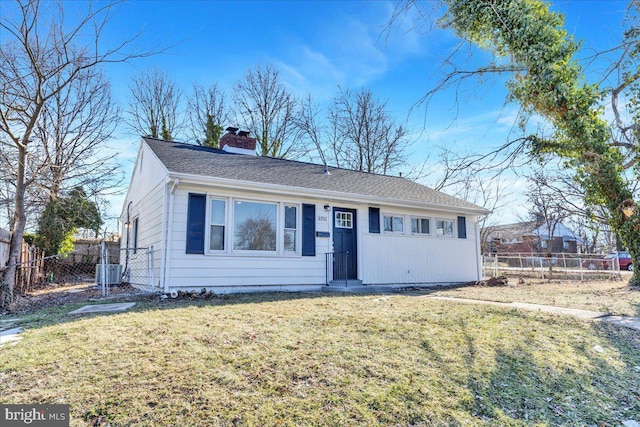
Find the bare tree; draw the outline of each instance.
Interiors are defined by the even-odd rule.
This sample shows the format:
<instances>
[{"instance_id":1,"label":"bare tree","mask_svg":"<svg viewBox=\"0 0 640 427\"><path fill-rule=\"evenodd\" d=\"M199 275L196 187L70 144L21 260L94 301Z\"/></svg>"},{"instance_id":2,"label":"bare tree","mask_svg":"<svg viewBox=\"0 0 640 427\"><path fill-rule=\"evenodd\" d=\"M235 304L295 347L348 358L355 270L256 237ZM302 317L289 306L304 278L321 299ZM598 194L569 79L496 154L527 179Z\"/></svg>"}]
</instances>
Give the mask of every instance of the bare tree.
<instances>
[{"instance_id":1,"label":"bare tree","mask_svg":"<svg viewBox=\"0 0 640 427\"><path fill-rule=\"evenodd\" d=\"M57 198L61 191L69 192L72 188L81 187L86 191L86 197L92 197L105 192L118 185L123 178L114 159L115 154L105 150L105 142L111 138L119 120L119 112L111 97L110 85L100 70L92 67L81 71L73 81L55 95L45 107L40 120L34 132L35 142L42 147L42 157L31 156L31 161L41 163L37 168L39 172L33 187L36 193L44 197L43 203ZM55 83L60 84L59 75Z\"/></svg>"},{"instance_id":2,"label":"bare tree","mask_svg":"<svg viewBox=\"0 0 640 427\"><path fill-rule=\"evenodd\" d=\"M481 217L478 222L478 226L480 229L480 236L481 247L484 253L489 246L490 227L498 225L494 214L499 210L507 207L510 194L508 190L508 185L504 178L500 175L490 176L469 169L462 177L458 179L459 184L456 189L452 194L465 200L487 209L492 212Z\"/></svg>"},{"instance_id":3,"label":"bare tree","mask_svg":"<svg viewBox=\"0 0 640 427\"><path fill-rule=\"evenodd\" d=\"M102 48L102 36L116 2L100 3L95 10L91 4L85 15L73 24L64 20L63 2L41 2L37 0L17 0L12 14L5 11L10 6L5 3L0 18L0 29L3 35L0 47L0 132L3 149L12 150L17 168L14 178L14 212L13 229L8 264L4 269L3 286L0 292L0 305L12 299L16 268L19 258L26 220L25 203L28 181L29 156L33 150L35 131L42 117L46 104L76 80L83 70L95 68L101 64L109 62L123 62L140 55L129 50L130 39L110 48Z\"/></svg>"},{"instance_id":4,"label":"bare tree","mask_svg":"<svg viewBox=\"0 0 640 427\"><path fill-rule=\"evenodd\" d=\"M296 128L298 133L298 137L306 141L306 146L312 147L316 150L311 149L309 154L312 159L315 157L313 153L317 154L321 162L326 166L328 165L328 156L326 152L328 148L336 145L337 136L336 129L328 126L324 118L320 106L314 103L310 95L302 102L299 113L296 117Z\"/></svg>"},{"instance_id":5,"label":"bare tree","mask_svg":"<svg viewBox=\"0 0 640 427\"><path fill-rule=\"evenodd\" d=\"M541 239L541 249L546 249L549 253L553 252L553 243L558 225L568 217L570 212L566 210L564 205L556 195L554 188L549 183L549 178L542 169L536 171L528 177L530 184L527 193L527 199L530 204L530 209L529 213L531 217L536 223L537 227L543 226L544 233L538 232Z\"/></svg>"},{"instance_id":6,"label":"bare tree","mask_svg":"<svg viewBox=\"0 0 640 427\"><path fill-rule=\"evenodd\" d=\"M226 103L226 98L224 92L220 89L216 83L206 88L194 82L192 95L188 100L188 106L187 108L192 136L198 145L216 148L218 148L221 135L225 125L230 122L231 118Z\"/></svg>"},{"instance_id":7,"label":"bare tree","mask_svg":"<svg viewBox=\"0 0 640 427\"><path fill-rule=\"evenodd\" d=\"M330 113L331 123L338 133L340 142L333 147L333 155L338 165L362 171L385 174L404 163L404 150L408 147L407 129L402 125L396 124L387 110L386 101L380 101L369 89L362 89L357 92L340 89L339 94L334 100Z\"/></svg>"},{"instance_id":8,"label":"bare tree","mask_svg":"<svg viewBox=\"0 0 640 427\"><path fill-rule=\"evenodd\" d=\"M132 130L143 136L149 136L153 138L160 138L171 141L182 129L183 124L180 112L180 105L182 94L165 71L154 69L150 71L144 71L137 76L133 77L130 87L132 97L129 103L126 120Z\"/></svg>"},{"instance_id":9,"label":"bare tree","mask_svg":"<svg viewBox=\"0 0 640 427\"><path fill-rule=\"evenodd\" d=\"M370 90L364 89L357 92L341 89L326 112L326 119L322 119L319 107L313 103L310 97L303 104L297 122L297 127L303 137L313 145L324 163L330 162L339 167L372 173L389 174L406 163L405 151L409 144L407 129L394 121L386 108L386 103L376 98Z\"/></svg>"},{"instance_id":10,"label":"bare tree","mask_svg":"<svg viewBox=\"0 0 640 427\"><path fill-rule=\"evenodd\" d=\"M604 206L589 201L583 188L577 181L571 170L564 168L557 162L548 161L543 165L545 179L536 180L537 185L542 187L542 191L555 201L556 205L561 206L566 215L565 220L571 225L572 229L588 253L607 252L616 248L616 234L608 224L609 214ZM637 187L640 183L635 183L633 192L637 192Z\"/></svg>"},{"instance_id":11,"label":"bare tree","mask_svg":"<svg viewBox=\"0 0 640 427\"><path fill-rule=\"evenodd\" d=\"M262 66L258 65L252 70L248 70L244 78L236 83L233 96L238 118L256 138L262 155L276 157L294 157L300 154L296 151L299 147L295 135L295 128L297 105L297 101L280 79L279 72L269 64Z\"/></svg>"}]
</instances>

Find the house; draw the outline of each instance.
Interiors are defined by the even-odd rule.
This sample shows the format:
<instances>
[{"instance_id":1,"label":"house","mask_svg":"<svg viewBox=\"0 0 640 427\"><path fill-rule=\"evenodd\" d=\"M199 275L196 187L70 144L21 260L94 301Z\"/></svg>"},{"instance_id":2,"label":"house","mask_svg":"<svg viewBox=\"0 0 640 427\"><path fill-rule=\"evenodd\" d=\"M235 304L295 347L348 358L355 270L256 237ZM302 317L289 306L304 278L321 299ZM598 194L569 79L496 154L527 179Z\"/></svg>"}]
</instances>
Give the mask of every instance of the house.
<instances>
[{"instance_id":1,"label":"house","mask_svg":"<svg viewBox=\"0 0 640 427\"><path fill-rule=\"evenodd\" d=\"M218 293L263 290L318 290L328 283L347 285L404 285L466 282L481 279L481 268L478 217L489 213L485 209L400 177L386 176L256 155L254 138L232 128L220 140L221 150L143 137L122 213L122 248L131 248L127 263L147 252L151 286L164 292L207 289ZM153 248L150 252L138 248Z\"/></svg>"},{"instance_id":2,"label":"house","mask_svg":"<svg viewBox=\"0 0 640 427\"><path fill-rule=\"evenodd\" d=\"M483 253L566 253L578 253L578 239L572 231L559 221L550 232L549 227L544 221L538 220L486 227L482 230L483 242Z\"/></svg>"}]
</instances>

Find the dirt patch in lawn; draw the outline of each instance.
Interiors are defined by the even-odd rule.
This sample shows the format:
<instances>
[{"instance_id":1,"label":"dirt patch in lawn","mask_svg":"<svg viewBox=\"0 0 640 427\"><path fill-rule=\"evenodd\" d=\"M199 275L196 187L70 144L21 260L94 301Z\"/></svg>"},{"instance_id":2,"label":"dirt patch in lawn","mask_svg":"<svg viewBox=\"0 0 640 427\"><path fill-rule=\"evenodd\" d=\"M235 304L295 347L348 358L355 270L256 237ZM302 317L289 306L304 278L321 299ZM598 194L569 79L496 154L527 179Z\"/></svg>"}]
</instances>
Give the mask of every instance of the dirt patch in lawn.
<instances>
[{"instance_id":1,"label":"dirt patch in lawn","mask_svg":"<svg viewBox=\"0 0 640 427\"><path fill-rule=\"evenodd\" d=\"M100 301L106 301L112 299L121 299L129 297L138 298L149 294L129 285L112 286L109 291L109 297L102 297L100 287L90 283L72 283L70 284L43 284L34 289L26 295L20 295L16 296L15 301L7 307L5 314L23 314L32 312L57 306L70 305L77 303Z\"/></svg>"},{"instance_id":2,"label":"dirt patch in lawn","mask_svg":"<svg viewBox=\"0 0 640 427\"><path fill-rule=\"evenodd\" d=\"M640 287L630 287L625 280L578 281L558 280L545 281L538 279L530 279L520 280L516 277L508 277L509 285L500 287L480 286L467 286L445 289L439 289L431 295L465 298L504 302L521 302L596 311L625 316L640 316Z\"/></svg>"}]
</instances>

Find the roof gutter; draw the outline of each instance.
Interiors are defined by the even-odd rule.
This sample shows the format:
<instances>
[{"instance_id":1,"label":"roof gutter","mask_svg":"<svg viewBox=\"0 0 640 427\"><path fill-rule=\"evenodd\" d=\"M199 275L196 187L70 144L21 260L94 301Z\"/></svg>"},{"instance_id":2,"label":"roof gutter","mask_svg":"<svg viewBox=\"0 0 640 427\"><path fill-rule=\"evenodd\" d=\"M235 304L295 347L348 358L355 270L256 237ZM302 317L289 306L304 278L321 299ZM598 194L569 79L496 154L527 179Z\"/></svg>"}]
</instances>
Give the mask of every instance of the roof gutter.
<instances>
[{"instance_id":1,"label":"roof gutter","mask_svg":"<svg viewBox=\"0 0 640 427\"><path fill-rule=\"evenodd\" d=\"M236 191L240 188L244 190L252 190L275 194L291 193L294 188L296 193L294 194L322 200L330 199L340 201L346 200L366 204L375 204L389 206L399 206L420 208L423 209L427 207L433 210L445 212L454 212L477 215L486 215L490 213L488 209L445 205L434 203L377 196L317 189L312 189L301 187L293 187L274 184L263 183L259 183L222 178L218 178L199 176L195 178L191 174L176 173L171 172L169 176L173 179L178 179L182 184L205 185L212 185L220 188L229 189ZM242 182L241 188L237 185Z\"/></svg>"}]
</instances>

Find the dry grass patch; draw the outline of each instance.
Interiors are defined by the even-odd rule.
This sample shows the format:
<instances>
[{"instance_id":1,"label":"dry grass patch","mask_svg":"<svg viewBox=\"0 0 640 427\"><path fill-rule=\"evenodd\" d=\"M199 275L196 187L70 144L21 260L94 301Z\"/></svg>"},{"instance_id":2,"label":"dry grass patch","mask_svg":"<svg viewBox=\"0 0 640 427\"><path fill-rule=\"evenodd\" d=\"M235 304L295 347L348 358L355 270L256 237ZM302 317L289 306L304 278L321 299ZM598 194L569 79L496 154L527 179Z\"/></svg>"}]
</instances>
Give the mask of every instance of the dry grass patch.
<instances>
[{"instance_id":1,"label":"dry grass patch","mask_svg":"<svg viewBox=\"0 0 640 427\"><path fill-rule=\"evenodd\" d=\"M523 284L518 284L518 277L509 277L509 283L516 286L500 287L471 286L439 290L431 295L476 299L503 302L521 302L589 310L610 313L614 315L640 316L640 289L629 287L625 280L586 281L585 282L556 280L550 281L543 281L539 279L526 279Z\"/></svg>"},{"instance_id":2,"label":"dry grass patch","mask_svg":"<svg viewBox=\"0 0 640 427\"><path fill-rule=\"evenodd\" d=\"M472 306L408 296L344 296L271 294L267 295L242 295L209 301L143 302L134 312L67 319L60 308L32 315L21 343L0 351L0 402L70 403L73 425L274 426L324 425L329 426L379 425L407 426L448 425L615 425L640 413L640 335L631 331L569 319L491 307Z\"/></svg>"}]
</instances>

